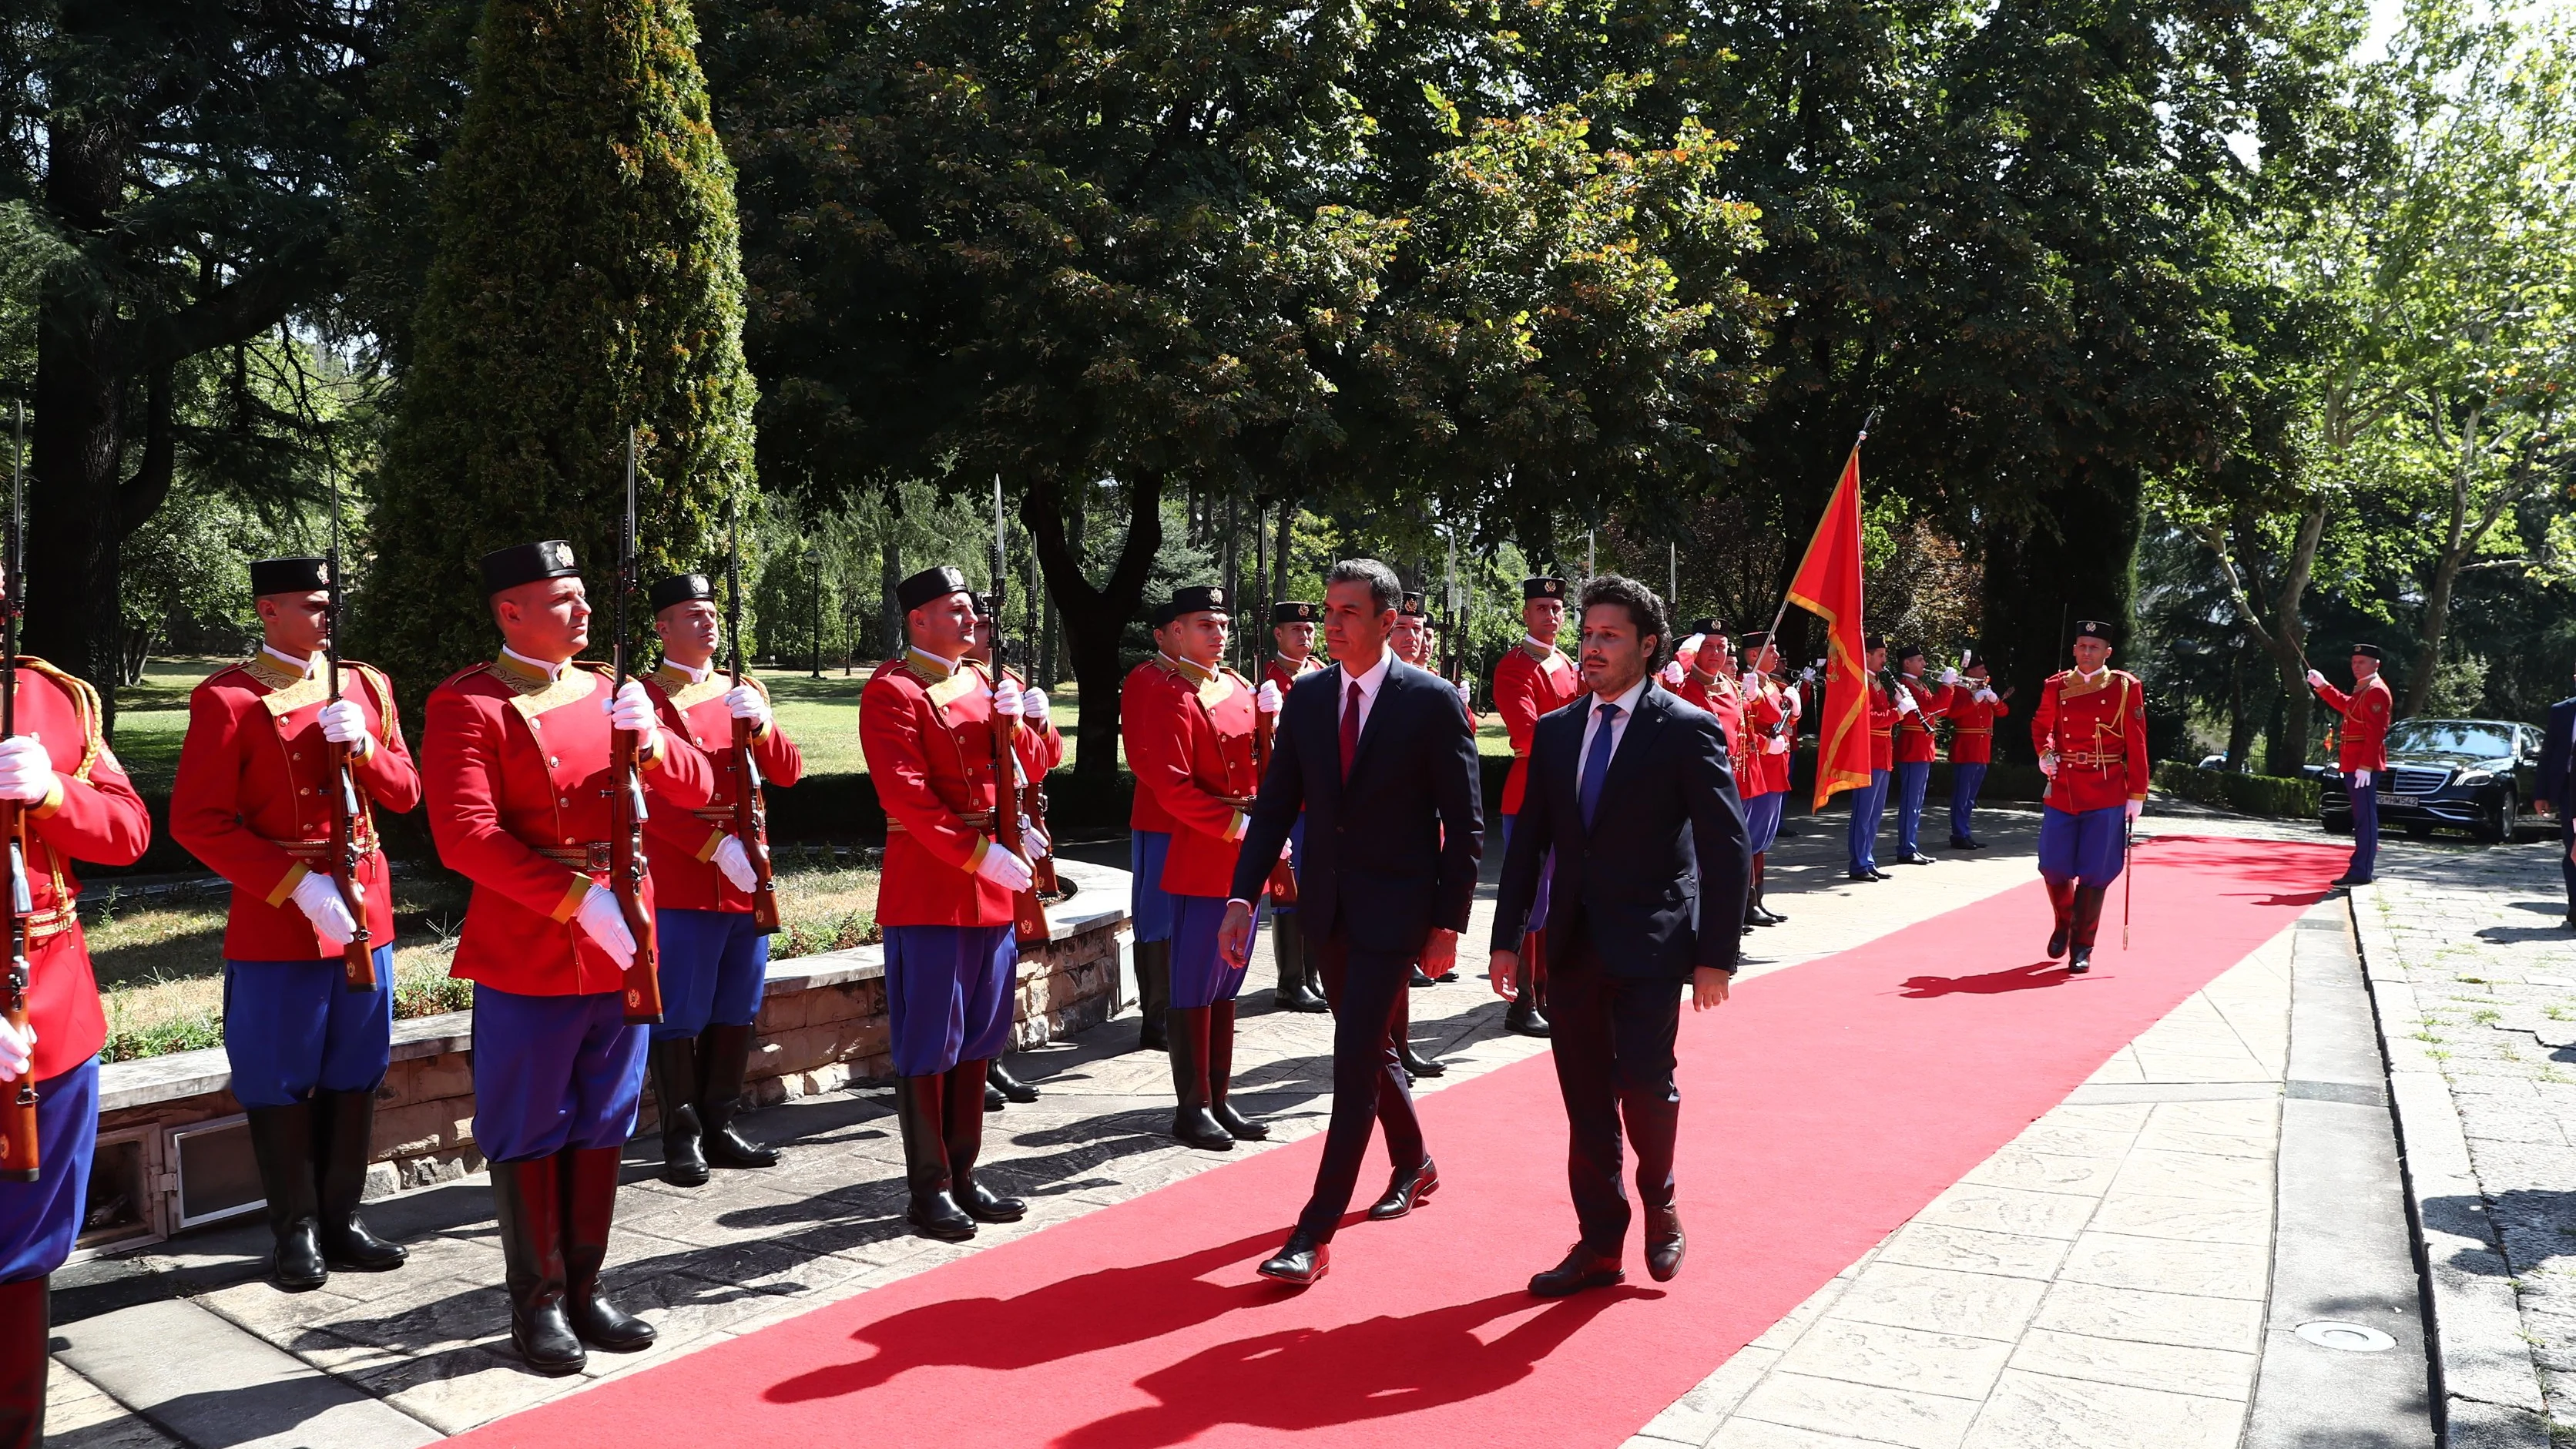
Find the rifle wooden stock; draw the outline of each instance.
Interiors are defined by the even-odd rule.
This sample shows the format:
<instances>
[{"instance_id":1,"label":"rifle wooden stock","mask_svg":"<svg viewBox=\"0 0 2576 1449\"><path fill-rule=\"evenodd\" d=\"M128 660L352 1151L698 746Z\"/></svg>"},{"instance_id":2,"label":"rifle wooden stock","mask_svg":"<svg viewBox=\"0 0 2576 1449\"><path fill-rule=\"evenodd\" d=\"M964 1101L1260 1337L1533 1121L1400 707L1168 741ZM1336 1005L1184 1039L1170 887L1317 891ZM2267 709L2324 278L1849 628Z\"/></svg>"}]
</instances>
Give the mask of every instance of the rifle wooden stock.
<instances>
[{"instance_id":1,"label":"rifle wooden stock","mask_svg":"<svg viewBox=\"0 0 2576 1449\"><path fill-rule=\"evenodd\" d=\"M347 985L354 990L375 990L379 987L365 902L357 879L361 859L357 846L354 812L356 789L350 761L352 749L346 743L329 744L332 774L330 879L354 923L354 934L343 946L344 975Z\"/></svg>"},{"instance_id":2,"label":"rifle wooden stock","mask_svg":"<svg viewBox=\"0 0 2576 1449\"><path fill-rule=\"evenodd\" d=\"M0 1012L21 1036L29 1030L29 964L26 956L25 921L16 901L23 870L23 806L17 801L0 802L0 840L6 841L13 878L0 886L0 912L5 912L10 957L5 976L0 976ZM0 1100L0 1180L32 1183L39 1180L38 1096L33 1087L33 1067L6 1091L6 1100ZM5 688L14 694L14 670Z\"/></svg>"},{"instance_id":3,"label":"rifle wooden stock","mask_svg":"<svg viewBox=\"0 0 2576 1449\"><path fill-rule=\"evenodd\" d=\"M764 934L779 930L780 916L774 885L772 860L766 837L764 784L752 751L750 720L733 719L732 750L736 789L732 808L736 837L741 844L755 876L753 913L757 929ZM741 683L738 667L734 683Z\"/></svg>"},{"instance_id":4,"label":"rifle wooden stock","mask_svg":"<svg viewBox=\"0 0 2576 1449\"><path fill-rule=\"evenodd\" d=\"M1028 858L1020 826L1021 815L1016 740L1019 721L1016 715L1004 715L996 711L992 719L993 761L995 784L995 810L994 837L996 844L1024 860ZM1030 887L1013 894L1014 929L1020 941L1046 941L1052 933L1033 879Z\"/></svg>"},{"instance_id":5,"label":"rifle wooden stock","mask_svg":"<svg viewBox=\"0 0 2576 1449\"><path fill-rule=\"evenodd\" d=\"M1049 850L1031 862L1033 870L1033 888L1042 900L1063 898L1063 890L1052 851L1052 832L1047 823L1047 798L1042 781L1031 781L1023 789L1021 797L1025 815L1031 823L1049 842ZM1027 728L1024 723L1017 728Z\"/></svg>"},{"instance_id":6,"label":"rifle wooden stock","mask_svg":"<svg viewBox=\"0 0 2576 1449\"><path fill-rule=\"evenodd\" d=\"M637 760L638 738L634 732L612 730L612 811L610 884L635 945L634 956L624 974L625 1021L630 1024L658 1024L663 1018L654 923L641 898L647 870L641 811L641 783Z\"/></svg>"}]
</instances>

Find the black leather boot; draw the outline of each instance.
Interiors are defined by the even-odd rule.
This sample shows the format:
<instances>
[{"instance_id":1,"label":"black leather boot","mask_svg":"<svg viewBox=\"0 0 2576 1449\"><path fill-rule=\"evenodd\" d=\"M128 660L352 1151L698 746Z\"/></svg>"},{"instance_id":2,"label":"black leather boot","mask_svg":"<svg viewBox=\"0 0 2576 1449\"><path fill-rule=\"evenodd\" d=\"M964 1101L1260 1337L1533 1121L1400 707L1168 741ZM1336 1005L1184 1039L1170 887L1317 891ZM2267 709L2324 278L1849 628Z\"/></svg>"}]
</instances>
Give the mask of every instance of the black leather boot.
<instances>
[{"instance_id":1,"label":"black leather boot","mask_svg":"<svg viewBox=\"0 0 2576 1449\"><path fill-rule=\"evenodd\" d=\"M975 1236L975 1222L955 1201L947 1147L947 1127L943 1114L945 1075L895 1078L898 1115L905 1155L907 1183L910 1197L906 1221L927 1236L946 1241L964 1241Z\"/></svg>"},{"instance_id":2,"label":"black leather boot","mask_svg":"<svg viewBox=\"0 0 2576 1449\"><path fill-rule=\"evenodd\" d=\"M253 1108L246 1112L259 1176L267 1199L266 1215L275 1245L269 1281L284 1291L308 1291L327 1282L327 1270L319 1242L320 1214L314 1155L314 1115L311 1103L297 1103L289 1106Z\"/></svg>"},{"instance_id":3,"label":"black leather boot","mask_svg":"<svg viewBox=\"0 0 2576 1449\"><path fill-rule=\"evenodd\" d=\"M0 1283L0 1449L37 1449L42 1442L50 1355L49 1280L45 1276Z\"/></svg>"},{"instance_id":4,"label":"black leather boot","mask_svg":"<svg viewBox=\"0 0 2576 1449\"><path fill-rule=\"evenodd\" d=\"M1267 1125L1247 1118L1233 1108L1230 1102L1230 1077L1234 1044L1237 1002L1229 1000L1216 1003L1209 1009L1207 1060L1207 1080L1211 1115L1234 1139L1250 1141L1266 1140L1271 1133Z\"/></svg>"},{"instance_id":5,"label":"black leather boot","mask_svg":"<svg viewBox=\"0 0 2576 1449\"><path fill-rule=\"evenodd\" d=\"M2071 940L2072 954L2068 969L2070 974L2082 974L2088 971L2106 894L2106 887L2077 886L2074 891Z\"/></svg>"},{"instance_id":6,"label":"black leather boot","mask_svg":"<svg viewBox=\"0 0 2576 1449\"><path fill-rule=\"evenodd\" d=\"M673 1186L694 1187L708 1183L710 1171L703 1144L703 1127L697 1104L699 1096L698 1038L675 1036L650 1042L649 1062L660 1118L664 1161L661 1177Z\"/></svg>"},{"instance_id":7,"label":"black leather boot","mask_svg":"<svg viewBox=\"0 0 2576 1449\"><path fill-rule=\"evenodd\" d=\"M2054 928L2048 940L2046 954L2052 960L2066 953L2071 935L2076 887L2074 882L2044 878L2044 884L2053 910Z\"/></svg>"},{"instance_id":8,"label":"black leather boot","mask_svg":"<svg viewBox=\"0 0 2576 1449\"><path fill-rule=\"evenodd\" d=\"M1277 967L1276 1003L1281 1010L1310 1013L1328 1012L1329 1005L1314 985L1306 954L1299 914L1296 910L1280 910L1274 904L1271 921L1273 952Z\"/></svg>"},{"instance_id":9,"label":"black leather boot","mask_svg":"<svg viewBox=\"0 0 2576 1449\"><path fill-rule=\"evenodd\" d=\"M626 1313L608 1300L598 1285L613 1220L621 1166L621 1147L570 1149L556 1155L566 1184L565 1241L564 1256L568 1318L582 1343L610 1352L636 1352L650 1346L658 1335L651 1325Z\"/></svg>"},{"instance_id":10,"label":"black leather boot","mask_svg":"<svg viewBox=\"0 0 2576 1449\"><path fill-rule=\"evenodd\" d=\"M1208 1061L1211 1008L1175 1008L1170 1009L1167 1019L1176 1107L1171 1126L1172 1135L1187 1146L1213 1151L1230 1150L1236 1139L1211 1112Z\"/></svg>"},{"instance_id":11,"label":"black leather boot","mask_svg":"<svg viewBox=\"0 0 2576 1449\"><path fill-rule=\"evenodd\" d=\"M505 1284L511 1303L511 1339L532 1371L555 1377L579 1372L587 1356L567 1314L563 1175L556 1156L530 1160L492 1163L490 1167L501 1245L505 1259Z\"/></svg>"},{"instance_id":12,"label":"black leather boot","mask_svg":"<svg viewBox=\"0 0 2576 1449\"><path fill-rule=\"evenodd\" d=\"M987 1064L985 1077L988 1087L997 1088L1008 1101L1024 1104L1037 1102L1041 1096L1038 1089L1016 1077L1001 1058L995 1058Z\"/></svg>"},{"instance_id":13,"label":"black leather boot","mask_svg":"<svg viewBox=\"0 0 2576 1449\"><path fill-rule=\"evenodd\" d=\"M1171 941L1137 942L1134 951L1139 990L1140 1030L1138 1046L1140 1050L1168 1050L1167 1016L1170 1006L1171 974Z\"/></svg>"},{"instance_id":14,"label":"black leather boot","mask_svg":"<svg viewBox=\"0 0 2576 1449\"><path fill-rule=\"evenodd\" d=\"M742 1136L732 1124L741 1107L749 1055L757 1035L752 1025L710 1025L699 1038L700 1091L697 1100L705 1158L710 1164L738 1169L769 1168L778 1164L779 1152Z\"/></svg>"},{"instance_id":15,"label":"black leather boot","mask_svg":"<svg viewBox=\"0 0 2576 1449\"><path fill-rule=\"evenodd\" d=\"M1752 900L1757 925L1767 926L1781 924L1788 917L1767 907L1767 851L1754 855Z\"/></svg>"},{"instance_id":16,"label":"black leather boot","mask_svg":"<svg viewBox=\"0 0 2576 1449\"><path fill-rule=\"evenodd\" d=\"M1007 1223L1025 1217L1026 1205L1022 1200L995 1194L978 1179L976 1172L983 1127L979 1105L988 1064L981 1060L962 1062L946 1076L944 1144L953 1186L952 1196L976 1222Z\"/></svg>"},{"instance_id":17,"label":"black leather boot","mask_svg":"<svg viewBox=\"0 0 2576 1449\"><path fill-rule=\"evenodd\" d=\"M1545 976L1544 949L1544 933L1540 931L1525 932L1522 939L1517 976L1517 993L1506 1012L1505 1027L1509 1032L1536 1037L1549 1037L1552 1029L1541 1011L1540 998Z\"/></svg>"},{"instance_id":18,"label":"black leather boot","mask_svg":"<svg viewBox=\"0 0 2576 1449\"><path fill-rule=\"evenodd\" d=\"M1446 1067L1435 1059L1426 1056L1416 1050L1410 1040L1409 997L1398 996L1390 1032L1402 1068L1413 1079L1435 1078L1445 1075Z\"/></svg>"},{"instance_id":19,"label":"black leather boot","mask_svg":"<svg viewBox=\"0 0 2576 1449\"><path fill-rule=\"evenodd\" d=\"M319 1093L315 1099L319 1245L329 1267L371 1272L388 1271L404 1265L408 1251L373 1235L360 1215L371 1146L376 1094L371 1090Z\"/></svg>"},{"instance_id":20,"label":"black leather boot","mask_svg":"<svg viewBox=\"0 0 2576 1449\"><path fill-rule=\"evenodd\" d=\"M1417 962L1410 969L1408 984L1410 988L1425 988L1437 983L1423 971Z\"/></svg>"}]
</instances>

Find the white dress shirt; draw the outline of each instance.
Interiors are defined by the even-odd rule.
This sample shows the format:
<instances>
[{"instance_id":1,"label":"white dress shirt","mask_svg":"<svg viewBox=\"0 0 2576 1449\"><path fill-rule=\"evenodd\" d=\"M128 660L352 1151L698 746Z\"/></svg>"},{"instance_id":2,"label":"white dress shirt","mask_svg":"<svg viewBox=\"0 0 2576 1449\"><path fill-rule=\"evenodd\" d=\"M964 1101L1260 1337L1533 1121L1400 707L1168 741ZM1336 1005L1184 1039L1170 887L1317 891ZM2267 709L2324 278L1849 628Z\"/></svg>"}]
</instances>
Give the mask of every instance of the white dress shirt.
<instances>
[{"instance_id":1,"label":"white dress shirt","mask_svg":"<svg viewBox=\"0 0 2576 1449\"><path fill-rule=\"evenodd\" d=\"M1615 762L1616 753L1638 706L1648 687L1649 678L1642 677L1625 692L1606 701L1619 707L1620 713L1611 724L1612 736L1610 761ZM1582 774L1583 762L1589 758L1591 745L1602 720L1601 700L1594 695L1587 707L1584 730L1577 756L1577 782L1578 798L1583 785Z\"/></svg>"},{"instance_id":2,"label":"white dress shirt","mask_svg":"<svg viewBox=\"0 0 2576 1449\"><path fill-rule=\"evenodd\" d=\"M1346 666L1341 667L1334 712L1334 720L1337 738L1342 714L1347 710L1349 691L1355 683L1361 694L1359 709L1359 732L1364 735L1369 716L1388 673L1393 654L1389 651L1382 651L1376 663L1363 673L1352 675Z\"/></svg>"}]
</instances>

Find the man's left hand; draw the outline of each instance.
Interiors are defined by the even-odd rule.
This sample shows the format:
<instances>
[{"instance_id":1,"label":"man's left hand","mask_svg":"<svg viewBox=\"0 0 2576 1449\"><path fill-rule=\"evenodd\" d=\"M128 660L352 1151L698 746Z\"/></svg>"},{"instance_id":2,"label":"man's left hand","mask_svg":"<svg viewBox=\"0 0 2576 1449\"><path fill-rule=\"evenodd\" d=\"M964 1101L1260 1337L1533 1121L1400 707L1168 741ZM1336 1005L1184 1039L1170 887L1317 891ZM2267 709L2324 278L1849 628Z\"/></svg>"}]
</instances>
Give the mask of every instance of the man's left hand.
<instances>
[{"instance_id":1,"label":"man's left hand","mask_svg":"<svg viewBox=\"0 0 2576 1449\"><path fill-rule=\"evenodd\" d=\"M1429 934L1422 949L1420 968L1425 975L1437 979L1448 975L1455 970L1457 943L1460 935L1457 931L1443 928L1434 928Z\"/></svg>"},{"instance_id":2,"label":"man's left hand","mask_svg":"<svg viewBox=\"0 0 2576 1449\"><path fill-rule=\"evenodd\" d=\"M1731 983L1731 973L1712 967L1696 967L1693 974L1693 1006L1695 1011L1705 1011L1724 1005L1728 999Z\"/></svg>"},{"instance_id":3,"label":"man's left hand","mask_svg":"<svg viewBox=\"0 0 2576 1449\"><path fill-rule=\"evenodd\" d=\"M2125 818L2128 823L2134 824L2142 815L2145 802L2139 799L2129 799L2125 805Z\"/></svg>"},{"instance_id":4,"label":"man's left hand","mask_svg":"<svg viewBox=\"0 0 2576 1449\"><path fill-rule=\"evenodd\" d=\"M1516 1001L1518 996L1517 974L1519 963L1518 951L1498 950L1490 953L1488 973L1494 994L1507 1002Z\"/></svg>"},{"instance_id":5,"label":"man's left hand","mask_svg":"<svg viewBox=\"0 0 2576 1449\"><path fill-rule=\"evenodd\" d=\"M1251 907L1246 902L1229 900L1219 929L1218 942L1221 955L1234 968L1247 966L1253 931L1253 917Z\"/></svg>"}]
</instances>

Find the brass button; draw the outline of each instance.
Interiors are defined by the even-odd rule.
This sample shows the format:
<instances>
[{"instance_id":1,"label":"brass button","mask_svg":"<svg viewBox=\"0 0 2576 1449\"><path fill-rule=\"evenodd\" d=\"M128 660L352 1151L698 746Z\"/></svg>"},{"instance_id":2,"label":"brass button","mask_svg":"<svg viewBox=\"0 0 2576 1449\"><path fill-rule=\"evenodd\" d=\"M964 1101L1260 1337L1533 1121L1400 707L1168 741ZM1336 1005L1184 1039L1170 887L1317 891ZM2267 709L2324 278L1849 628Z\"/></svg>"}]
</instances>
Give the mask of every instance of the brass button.
<instances>
[{"instance_id":1,"label":"brass button","mask_svg":"<svg viewBox=\"0 0 2576 1449\"><path fill-rule=\"evenodd\" d=\"M549 756L548 761L549 765L559 767L561 763L559 757Z\"/></svg>"}]
</instances>

